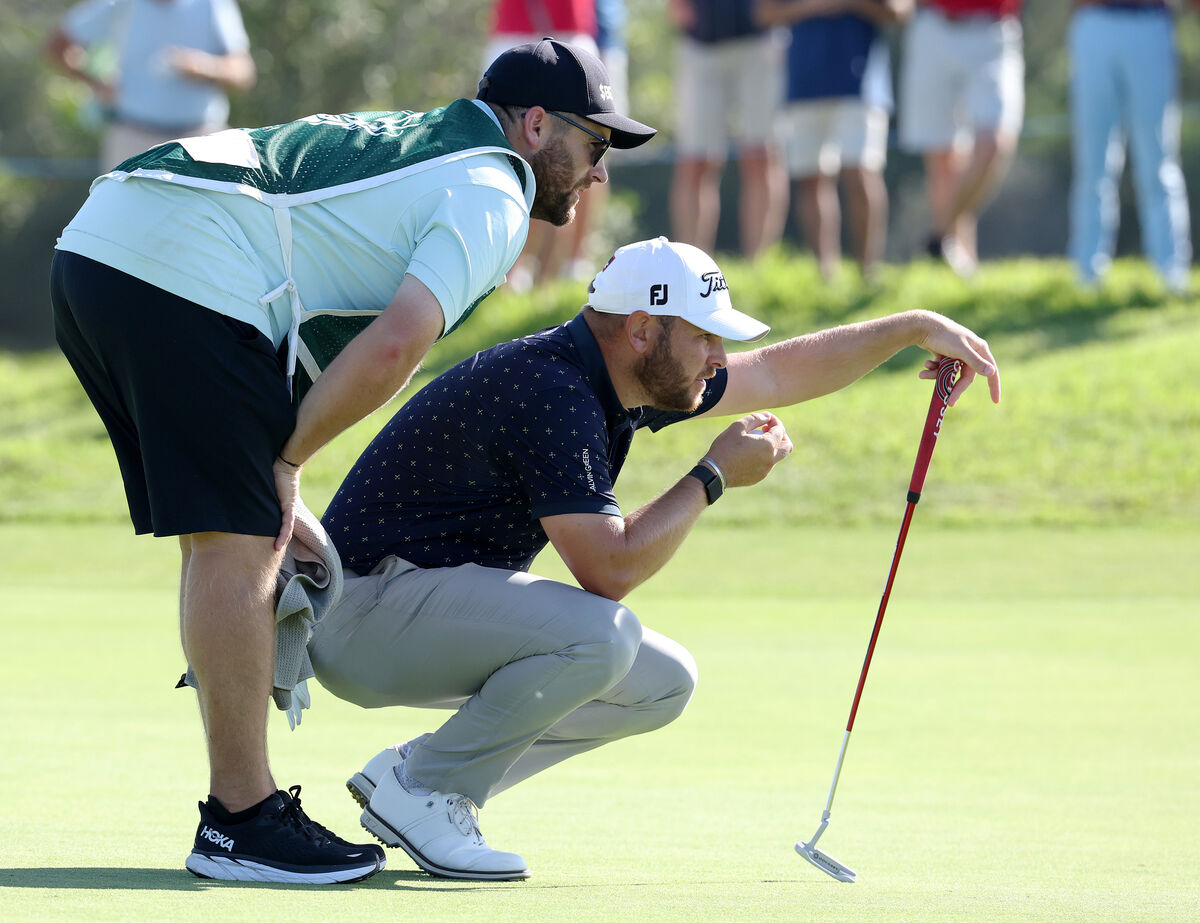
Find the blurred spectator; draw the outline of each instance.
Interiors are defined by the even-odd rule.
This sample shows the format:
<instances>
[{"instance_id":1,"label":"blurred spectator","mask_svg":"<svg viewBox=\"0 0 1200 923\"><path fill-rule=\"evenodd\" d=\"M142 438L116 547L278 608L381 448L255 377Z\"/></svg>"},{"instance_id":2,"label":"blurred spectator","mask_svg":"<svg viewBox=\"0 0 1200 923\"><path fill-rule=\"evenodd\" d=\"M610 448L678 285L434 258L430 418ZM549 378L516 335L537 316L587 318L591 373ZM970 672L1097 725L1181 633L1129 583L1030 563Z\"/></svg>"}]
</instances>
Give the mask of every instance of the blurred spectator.
<instances>
[{"instance_id":1,"label":"blurred spectator","mask_svg":"<svg viewBox=\"0 0 1200 923\"><path fill-rule=\"evenodd\" d=\"M611 81L614 100L618 108L623 110L628 107L628 51L626 41L627 12L625 0L594 0L596 23L596 44ZM575 280L590 279L595 273L595 258L590 251L595 249L593 238L601 227L610 192L610 183L593 185L588 191L588 195L581 198L576 221L563 230L571 243L559 274ZM609 152L609 167L623 159L623 152ZM615 249L616 244L605 242L604 249Z\"/></svg>"},{"instance_id":2,"label":"blurred spectator","mask_svg":"<svg viewBox=\"0 0 1200 923\"><path fill-rule=\"evenodd\" d=\"M496 0L493 4L489 40L485 50L481 73L504 51L515 45L538 41L544 37L552 37L602 57L597 42L597 0ZM582 260L587 274L594 269L583 250L596 217L596 193L604 187L598 185L582 193L573 223L563 227L555 227L543 221L531 222L527 241L520 257L508 275L508 283L514 290L523 291L573 273L578 261ZM614 99L623 104L614 89Z\"/></svg>"},{"instance_id":3,"label":"blurred spectator","mask_svg":"<svg viewBox=\"0 0 1200 923\"><path fill-rule=\"evenodd\" d=\"M249 42L236 0L85 0L69 9L46 44L46 54L58 67L90 86L105 109L108 122L102 144L101 165L105 170L144 150L173 139L210 133L226 128L230 105L225 91L246 90L256 81L256 69L249 52ZM95 74L89 52L108 43L116 50L118 73L110 79Z\"/></svg>"},{"instance_id":4,"label":"blurred spectator","mask_svg":"<svg viewBox=\"0 0 1200 923\"><path fill-rule=\"evenodd\" d=\"M901 73L899 128L901 146L924 155L927 193L934 230L926 246L931 255L942 258L960 275L969 275L977 268L977 218L1006 172L1017 147L1024 110L1024 65L1022 27L1020 22L1021 0L919 0L918 10L906 30Z\"/></svg>"},{"instance_id":5,"label":"blurred spectator","mask_svg":"<svg viewBox=\"0 0 1200 923\"><path fill-rule=\"evenodd\" d=\"M1070 87L1074 176L1071 195L1071 233L1068 251L1084 284L1093 283L1110 268L1119 216L1119 184L1127 141L1132 155L1132 178L1136 194L1143 250L1173 292L1187 290L1191 255L1188 202L1179 159L1180 123L1178 63L1171 12L1162 0L1077 0L1067 39L1072 67ZM1200 0L1192 0L1192 5L1200 9Z\"/></svg>"},{"instance_id":6,"label":"blurred spectator","mask_svg":"<svg viewBox=\"0 0 1200 923\"><path fill-rule=\"evenodd\" d=\"M780 240L787 210L787 178L772 134L782 95L782 50L777 34L756 24L753 13L754 0L670 0L669 11L681 34L678 44L675 85L677 108L676 144L677 156L670 198L672 237L711 253L715 248L720 209L720 181L730 142L737 144L740 186L739 221L741 253L749 258Z\"/></svg>"},{"instance_id":7,"label":"blurred spectator","mask_svg":"<svg viewBox=\"0 0 1200 923\"><path fill-rule=\"evenodd\" d=\"M600 55L612 81L614 96L617 105L620 109L628 100L628 53L626 39L627 12L625 0L594 0L596 23L596 40Z\"/></svg>"},{"instance_id":8,"label":"blurred spectator","mask_svg":"<svg viewBox=\"0 0 1200 923\"><path fill-rule=\"evenodd\" d=\"M873 276L883 252L887 228L888 196L882 173L886 158L889 118L893 105L889 51L879 26L904 21L912 11L912 0L757 0L756 17L762 25L791 25L791 39L787 55L785 108L779 120L786 162L806 239L815 252L823 279L835 277L841 258L841 219L837 185L839 173L845 188L854 253L865 279Z\"/></svg>"}]
</instances>

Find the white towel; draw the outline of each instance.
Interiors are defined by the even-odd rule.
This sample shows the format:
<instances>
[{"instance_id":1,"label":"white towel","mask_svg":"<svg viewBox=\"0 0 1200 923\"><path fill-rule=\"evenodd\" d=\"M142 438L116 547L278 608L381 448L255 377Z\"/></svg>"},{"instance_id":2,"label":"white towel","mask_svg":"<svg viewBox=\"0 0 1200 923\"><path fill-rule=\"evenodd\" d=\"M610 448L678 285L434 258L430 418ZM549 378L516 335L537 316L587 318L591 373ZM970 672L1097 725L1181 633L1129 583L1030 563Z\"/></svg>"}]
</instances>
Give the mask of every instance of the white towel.
<instances>
[{"instance_id":1,"label":"white towel","mask_svg":"<svg viewBox=\"0 0 1200 923\"><path fill-rule=\"evenodd\" d=\"M317 517L299 500L296 509L293 536L286 550L277 581L275 666L272 696L277 707L286 713L292 730L300 723L302 710L310 706L311 700L306 681L314 676L307 646L314 625L339 600L343 585L342 565L336 550ZM197 688L197 681L189 664L183 683Z\"/></svg>"}]
</instances>

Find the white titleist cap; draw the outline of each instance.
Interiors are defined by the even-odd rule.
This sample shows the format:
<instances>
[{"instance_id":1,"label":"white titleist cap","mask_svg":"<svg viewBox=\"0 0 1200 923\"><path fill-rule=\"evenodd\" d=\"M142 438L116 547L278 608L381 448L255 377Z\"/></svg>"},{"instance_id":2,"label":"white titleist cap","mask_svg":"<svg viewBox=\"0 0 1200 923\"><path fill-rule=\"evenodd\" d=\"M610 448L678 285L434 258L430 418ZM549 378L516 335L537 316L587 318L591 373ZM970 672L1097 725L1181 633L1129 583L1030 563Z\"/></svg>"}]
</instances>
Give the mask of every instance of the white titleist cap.
<instances>
[{"instance_id":1,"label":"white titleist cap","mask_svg":"<svg viewBox=\"0 0 1200 923\"><path fill-rule=\"evenodd\" d=\"M678 316L707 332L735 341L750 342L761 338L769 332L769 327L732 307L725 278L712 258L696 247L659 237L625 246L618 250L589 286L588 304L598 312L627 315L640 309L652 315Z\"/></svg>"}]
</instances>

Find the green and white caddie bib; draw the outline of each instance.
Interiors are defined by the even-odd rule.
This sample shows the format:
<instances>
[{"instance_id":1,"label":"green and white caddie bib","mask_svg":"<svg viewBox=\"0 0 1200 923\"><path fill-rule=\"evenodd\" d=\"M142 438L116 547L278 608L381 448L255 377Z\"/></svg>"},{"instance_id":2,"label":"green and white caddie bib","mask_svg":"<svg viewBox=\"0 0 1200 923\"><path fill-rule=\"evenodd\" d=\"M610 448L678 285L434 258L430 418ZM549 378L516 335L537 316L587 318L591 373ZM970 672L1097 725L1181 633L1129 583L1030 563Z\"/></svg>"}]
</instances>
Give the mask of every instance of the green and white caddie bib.
<instances>
[{"instance_id":1,"label":"green and white caddie bib","mask_svg":"<svg viewBox=\"0 0 1200 923\"><path fill-rule=\"evenodd\" d=\"M507 156L524 190L533 179L529 165L517 155L493 119L470 100L460 99L449 105L423 113L404 111L370 111L336 115L317 114L294 122L257 129L233 129L206 136L172 141L129 159L95 182L136 178L162 181L210 191L248 196L272 208L285 277L257 300L263 307L287 292L292 316L288 339L288 376L297 402L339 352L387 306L368 310L306 309L293 277L290 208L341 195L364 191L444 164L474 156L499 153ZM443 336L455 329L494 288L490 289L474 301Z\"/></svg>"}]
</instances>

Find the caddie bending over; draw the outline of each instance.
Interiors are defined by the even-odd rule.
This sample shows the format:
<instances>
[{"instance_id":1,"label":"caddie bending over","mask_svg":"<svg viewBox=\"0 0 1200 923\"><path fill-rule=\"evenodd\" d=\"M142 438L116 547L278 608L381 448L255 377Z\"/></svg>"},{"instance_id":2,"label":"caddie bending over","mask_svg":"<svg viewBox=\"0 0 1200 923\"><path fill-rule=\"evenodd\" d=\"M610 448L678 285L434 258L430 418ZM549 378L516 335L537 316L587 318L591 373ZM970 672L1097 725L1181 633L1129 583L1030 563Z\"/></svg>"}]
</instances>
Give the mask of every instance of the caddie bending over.
<instances>
[{"instance_id":1,"label":"caddie bending over","mask_svg":"<svg viewBox=\"0 0 1200 923\"><path fill-rule=\"evenodd\" d=\"M943 316L918 310L814 333L728 356L722 340L753 341L769 328L734 308L720 268L695 247L659 238L622 247L590 285L586 306L568 323L486 350L439 376L406 403L360 456L322 519L346 569L343 595L316 625L309 649L317 679L335 695L367 708L398 705L456 710L432 732L378 753L347 784L364 808L362 824L386 845L402 847L420 867L437 876L510 880L530 875L523 857L487 846L475 814L493 795L568 757L614 740L665 726L682 712L692 695L697 667L685 648L642 624L619 600L666 564L704 511L727 490L757 483L793 449L779 417L758 408L791 405L841 389L910 344L965 361L965 370L950 399L955 402L977 373L988 377L993 400L1000 400L1000 373L984 339ZM720 433L700 462L681 461L682 477L653 502L623 514L613 488L636 430L727 414L747 414ZM549 541L578 581L577 587L528 574L531 563ZM932 360L920 374L934 377Z\"/></svg>"},{"instance_id":2,"label":"caddie bending over","mask_svg":"<svg viewBox=\"0 0 1200 923\"><path fill-rule=\"evenodd\" d=\"M608 147L630 148L649 140L655 131L615 111L608 76L597 57L557 42L547 40L512 48L492 64L476 95L424 113L403 111L316 115L286 124L171 141L126 161L94 183L89 198L58 240L51 280L57 339L105 424L115 447L136 532L179 537L182 555L181 636L207 737L211 780L187 867L198 876L223 879L321 883L358 880L383 868L381 849L347 843L305 816L294 793L278 791L268 764L265 727L268 695L287 708L294 696L274 678L276 579L293 526L301 468L324 443L396 395L434 341L452 332L503 279L524 245L531 217L565 225L588 186L608 180L602 157Z\"/></svg>"}]
</instances>

